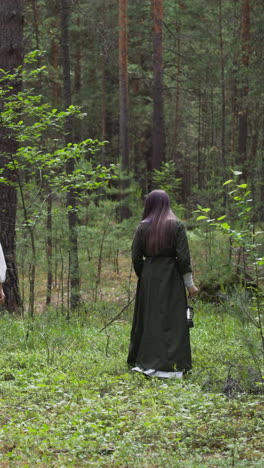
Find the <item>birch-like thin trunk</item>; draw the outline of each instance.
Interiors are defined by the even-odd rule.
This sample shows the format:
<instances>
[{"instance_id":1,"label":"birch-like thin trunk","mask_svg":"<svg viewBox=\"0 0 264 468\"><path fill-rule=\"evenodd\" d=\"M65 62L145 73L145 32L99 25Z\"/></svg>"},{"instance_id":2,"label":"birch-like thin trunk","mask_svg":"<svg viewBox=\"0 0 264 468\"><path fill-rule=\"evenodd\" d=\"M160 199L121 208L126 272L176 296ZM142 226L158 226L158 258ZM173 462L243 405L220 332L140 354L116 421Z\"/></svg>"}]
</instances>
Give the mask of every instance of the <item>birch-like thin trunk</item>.
<instances>
[{"instance_id":1,"label":"birch-like thin trunk","mask_svg":"<svg viewBox=\"0 0 264 468\"><path fill-rule=\"evenodd\" d=\"M74 189L69 188L67 192L67 199L66 199L68 214L69 238L69 273L70 295L70 308L74 309L80 304L80 283L79 272L78 249L78 243L77 228L78 224L77 209L77 203ZM72 95L70 68L69 35L68 29L69 17L69 9L68 0L59 0L61 24L61 43L63 70L64 105L66 110L72 103L71 93ZM68 117L65 124L65 145L73 141L73 125L72 118ZM66 172L69 176L74 171L75 165L74 159L72 158L66 162Z\"/></svg>"}]
</instances>

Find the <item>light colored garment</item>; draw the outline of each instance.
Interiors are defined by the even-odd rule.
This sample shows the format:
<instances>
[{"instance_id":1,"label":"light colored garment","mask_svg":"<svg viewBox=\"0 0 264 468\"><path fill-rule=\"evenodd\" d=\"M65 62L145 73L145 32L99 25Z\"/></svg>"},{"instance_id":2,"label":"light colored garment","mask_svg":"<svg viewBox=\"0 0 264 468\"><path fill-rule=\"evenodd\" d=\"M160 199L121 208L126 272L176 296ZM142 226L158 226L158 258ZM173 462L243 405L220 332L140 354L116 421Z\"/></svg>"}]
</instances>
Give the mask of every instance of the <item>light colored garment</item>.
<instances>
[{"instance_id":1,"label":"light colored garment","mask_svg":"<svg viewBox=\"0 0 264 468\"><path fill-rule=\"evenodd\" d=\"M189 287L190 287L194 286L193 277L191 272L189 272L183 275L184 284L186 288Z\"/></svg>"},{"instance_id":2,"label":"light colored garment","mask_svg":"<svg viewBox=\"0 0 264 468\"><path fill-rule=\"evenodd\" d=\"M1 243L0 245L0 283L3 283L5 281L6 275L6 264L2 248Z\"/></svg>"},{"instance_id":3,"label":"light colored garment","mask_svg":"<svg viewBox=\"0 0 264 468\"><path fill-rule=\"evenodd\" d=\"M168 378L181 378L183 377L183 373L182 371L178 371L172 372L174 371L169 372L163 371L157 371L154 369L142 370L142 369L138 367L134 367L133 369L132 367L132 371L136 371L144 374L147 376L151 377Z\"/></svg>"}]
</instances>

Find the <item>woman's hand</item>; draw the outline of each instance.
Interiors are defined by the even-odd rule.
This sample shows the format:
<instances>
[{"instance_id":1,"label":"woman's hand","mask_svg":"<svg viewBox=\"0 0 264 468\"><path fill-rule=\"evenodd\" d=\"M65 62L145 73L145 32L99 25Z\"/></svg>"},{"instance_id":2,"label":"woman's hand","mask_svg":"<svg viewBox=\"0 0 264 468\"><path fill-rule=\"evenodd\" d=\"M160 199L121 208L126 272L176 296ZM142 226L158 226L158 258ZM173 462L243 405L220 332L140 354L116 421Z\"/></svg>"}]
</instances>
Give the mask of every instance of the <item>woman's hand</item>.
<instances>
[{"instance_id":1,"label":"woman's hand","mask_svg":"<svg viewBox=\"0 0 264 468\"><path fill-rule=\"evenodd\" d=\"M0 304L3 304L5 300L5 295L3 289L2 284L0 284Z\"/></svg>"},{"instance_id":2,"label":"woman's hand","mask_svg":"<svg viewBox=\"0 0 264 468\"><path fill-rule=\"evenodd\" d=\"M194 285L192 286L187 287L188 293L189 293L189 297L191 297L195 296L198 292L198 288Z\"/></svg>"}]
</instances>

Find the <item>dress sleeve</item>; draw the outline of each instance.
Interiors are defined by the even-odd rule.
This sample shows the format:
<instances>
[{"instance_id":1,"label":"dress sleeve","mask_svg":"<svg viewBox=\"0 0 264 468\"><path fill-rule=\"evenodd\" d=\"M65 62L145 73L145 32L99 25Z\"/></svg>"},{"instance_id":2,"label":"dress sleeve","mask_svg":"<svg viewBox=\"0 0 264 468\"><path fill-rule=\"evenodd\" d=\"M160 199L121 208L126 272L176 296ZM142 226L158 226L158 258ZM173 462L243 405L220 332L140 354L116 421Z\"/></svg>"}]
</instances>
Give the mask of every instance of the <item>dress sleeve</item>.
<instances>
[{"instance_id":1,"label":"dress sleeve","mask_svg":"<svg viewBox=\"0 0 264 468\"><path fill-rule=\"evenodd\" d=\"M142 233L140 227L138 227L135 233L132 245L132 261L135 272L138 278L141 275L144 261L143 258L143 246Z\"/></svg>"},{"instance_id":2,"label":"dress sleeve","mask_svg":"<svg viewBox=\"0 0 264 468\"><path fill-rule=\"evenodd\" d=\"M1 243L0 245L0 283L3 283L5 281L6 275L6 264L2 248Z\"/></svg>"},{"instance_id":3,"label":"dress sleeve","mask_svg":"<svg viewBox=\"0 0 264 468\"><path fill-rule=\"evenodd\" d=\"M176 257L178 262L179 268L181 274L184 275L187 273L191 273L192 271L190 253L189 248L188 241L185 228L183 224L183 223L180 222L177 229L176 234Z\"/></svg>"}]
</instances>

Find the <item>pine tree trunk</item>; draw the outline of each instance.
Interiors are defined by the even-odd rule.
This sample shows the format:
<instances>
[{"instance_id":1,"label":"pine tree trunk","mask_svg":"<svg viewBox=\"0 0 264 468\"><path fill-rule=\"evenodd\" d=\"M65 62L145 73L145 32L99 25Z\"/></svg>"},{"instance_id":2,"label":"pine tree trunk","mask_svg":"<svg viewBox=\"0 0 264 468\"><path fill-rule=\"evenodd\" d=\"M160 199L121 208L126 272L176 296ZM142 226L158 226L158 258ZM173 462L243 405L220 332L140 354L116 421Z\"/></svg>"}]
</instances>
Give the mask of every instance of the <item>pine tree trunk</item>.
<instances>
[{"instance_id":1,"label":"pine tree trunk","mask_svg":"<svg viewBox=\"0 0 264 468\"><path fill-rule=\"evenodd\" d=\"M238 124L238 147L239 163L242 169L244 179L247 180L248 174L247 148L248 132L248 99L249 89L247 76L247 72L249 65L250 53L249 55L250 29L250 0L243 0L241 12L242 44L241 48L242 50L242 59L241 63L242 77L240 99L240 104Z\"/></svg>"},{"instance_id":2,"label":"pine tree trunk","mask_svg":"<svg viewBox=\"0 0 264 468\"><path fill-rule=\"evenodd\" d=\"M201 190L203 185L202 163L202 145L201 141L202 137L202 99L201 90L199 90L198 103L198 130L197 151L197 181L199 190Z\"/></svg>"},{"instance_id":3,"label":"pine tree trunk","mask_svg":"<svg viewBox=\"0 0 264 468\"><path fill-rule=\"evenodd\" d=\"M152 0L153 30L153 66L154 72L153 95L153 142L152 169L159 169L165 156L165 134L164 121L163 98L163 0Z\"/></svg>"},{"instance_id":4,"label":"pine tree trunk","mask_svg":"<svg viewBox=\"0 0 264 468\"><path fill-rule=\"evenodd\" d=\"M74 190L70 188L67 192L67 199L69 235L69 272L70 294L70 307L73 309L79 305L80 301L80 284L79 271L77 227L78 223L77 210L77 204ZM68 31L69 9L68 0L59 0L61 23L61 44L63 69L64 104L66 109L72 104L71 92L70 60ZM72 118L70 117L66 120L65 129L65 145L73 141L73 125ZM73 159L69 159L66 164L66 172L70 175L74 170L75 164Z\"/></svg>"},{"instance_id":5,"label":"pine tree trunk","mask_svg":"<svg viewBox=\"0 0 264 468\"><path fill-rule=\"evenodd\" d=\"M104 56L101 62L101 139L102 141L106 141L106 80L105 63ZM105 146L103 146L102 149L102 156L103 154L102 163L106 165L106 153Z\"/></svg>"},{"instance_id":6,"label":"pine tree trunk","mask_svg":"<svg viewBox=\"0 0 264 468\"><path fill-rule=\"evenodd\" d=\"M222 16L222 0L219 0L219 34L220 56L220 73L221 79L220 77L221 85L221 169L223 180L225 180L226 176L226 151L225 147L226 117L226 109L225 104L226 100L225 79L225 70L224 47L223 37Z\"/></svg>"},{"instance_id":7,"label":"pine tree trunk","mask_svg":"<svg viewBox=\"0 0 264 468\"><path fill-rule=\"evenodd\" d=\"M119 106L120 110L119 123L120 145L121 165L122 172L121 177L121 192L120 197L121 201L119 211L119 215L121 220L128 218L131 214L131 213L126 201L126 192L129 184L128 180L129 166L129 153L128 130L128 47L127 24L127 0L119 0Z\"/></svg>"},{"instance_id":8,"label":"pine tree trunk","mask_svg":"<svg viewBox=\"0 0 264 468\"><path fill-rule=\"evenodd\" d=\"M46 243L47 274L46 304L48 307L51 303L52 297L53 271L53 253L52 230L53 221L52 212L52 207L53 197L48 182L47 184L47 191L48 195L47 200L47 211L46 228L47 228ZM59 103L60 91L60 86L58 82L57 76L59 64L58 62L59 56L59 45L57 39L53 37L51 41L51 45L50 62L53 69L50 76L52 99L52 108L58 108ZM57 30L57 17L54 23L54 26Z\"/></svg>"},{"instance_id":9,"label":"pine tree trunk","mask_svg":"<svg viewBox=\"0 0 264 468\"><path fill-rule=\"evenodd\" d=\"M129 167L129 157L128 134L128 73L127 36L127 0L119 0L119 89L120 101L119 99L120 107L120 143L121 165L123 171L127 171Z\"/></svg>"},{"instance_id":10,"label":"pine tree trunk","mask_svg":"<svg viewBox=\"0 0 264 468\"><path fill-rule=\"evenodd\" d=\"M0 239L5 255L7 266L7 276L4 288L6 296L6 306L9 312L17 313L20 310L22 303L19 291L16 258L16 237L15 232L16 220L17 198L15 187L4 184L0 184L0 197L1 201L0 218ZM13 72L15 68L22 64L23 60L23 12L24 4L23 0L0 0L0 68L6 71ZM4 168L2 176L6 178L11 182L15 182L15 176L13 172L5 167L8 161L4 154L15 154L19 146L8 130L0 125L0 168ZM9 93L15 93L21 89L21 82L14 83L5 83L13 86L13 90Z\"/></svg>"},{"instance_id":11,"label":"pine tree trunk","mask_svg":"<svg viewBox=\"0 0 264 468\"><path fill-rule=\"evenodd\" d=\"M180 123L181 119L180 98L180 88L181 66L181 22L177 20L176 27L177 39L176 49L177 47L176 66L176 85L175 108L175 120L174 127L173 150L173 155L172 159L177 163L179 151L178 148L179 141Z\"/></svg>"},{"instance_id":12,"label":"pine tree trunk","mask_svg":"<svg viewBox=\"0 0 264 468\"><path fill-rule=\"evenodd\" d=\"M78 32L79 36L78 36L75 48L74 57L74 94L75 92L74 99L74 104L81 106L82 104L81 100L82 76L82 54L81 29L81 19L79 14L76 21L76 25ZM80 121L78 121L74 127L74 141L79 143L82 139L82 125ZM79 1L77 3L79 6Z\"/></svg>"}]
</instances>

